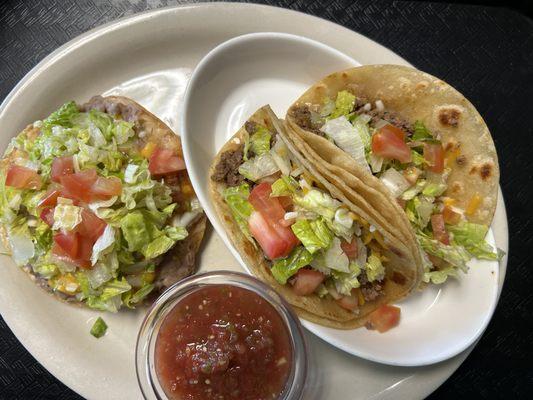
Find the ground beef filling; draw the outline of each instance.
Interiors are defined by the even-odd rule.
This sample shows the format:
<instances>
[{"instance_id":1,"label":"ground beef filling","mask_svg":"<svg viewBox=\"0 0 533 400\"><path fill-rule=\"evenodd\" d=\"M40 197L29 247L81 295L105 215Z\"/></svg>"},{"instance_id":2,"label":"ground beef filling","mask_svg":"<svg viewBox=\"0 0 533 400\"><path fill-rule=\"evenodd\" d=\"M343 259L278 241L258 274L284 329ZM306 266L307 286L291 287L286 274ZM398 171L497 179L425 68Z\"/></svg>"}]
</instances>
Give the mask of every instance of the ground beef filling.
<instances>
[{"instance_id":1,"label":"ground beef filling","mask_svg":"<svg viewBox=\"0 0 533 400\"><path fill-rule=\"evenodd\" d=\"M367 278L366 273L363 271L359 277L359 281L361 285L360 289L365 301L373 301L383 293L384 287L384 280L378 281L369 282Z\"/></svg>"},{"instance_id":2,"label":"ground beef filling","mask_svg":"<svg viewBox=\"0 0 533 400\"><path fill-rule=\"evenodd\" d=\"M356 98L352 112L358 114L366 114L372 117L370 124L373 128L380 120L384 120L393 125L401 129L407 133L407 135L412 135L414 132L412 124L392 112L386 111L381 111L374 109L367 111L363 107L370 102L367 99L362 97L356 97ZM311 112L309 105L303 104L292 108L290 113L298 126L321 136L325 134L320 130L320 126L311 120Z\"/></svg>"},{"instance_id":3,"label":"ground beef filling","mask_svg":"<svg viewBox=\"0 0 533 400\"><path fill-rule=\"evenodd\" d=\"M290 112L291 116L295 120L296 124L302 128L324 137L324 133L320 130L318 125L313 123L311 119L311 111L309 108L309 106L304 104L305 105L299 105L295 107L291 108Z\"/></svg>"},{"instance_id":4,"label":"ground beef filling","mask_svg":"<svg viewBox=\"0 0 533 400\"><path fill-rule=\"evenodd\" d=\"M238 170L240 165L243 163L243 146L240 146L238 149L225 151L221 156L220 160L216 166L214 172L210 178L216 182L225 182L227 186L231 187L240 185L244 181L244 177L240 175Z\"/></svg>"}]
</instances>

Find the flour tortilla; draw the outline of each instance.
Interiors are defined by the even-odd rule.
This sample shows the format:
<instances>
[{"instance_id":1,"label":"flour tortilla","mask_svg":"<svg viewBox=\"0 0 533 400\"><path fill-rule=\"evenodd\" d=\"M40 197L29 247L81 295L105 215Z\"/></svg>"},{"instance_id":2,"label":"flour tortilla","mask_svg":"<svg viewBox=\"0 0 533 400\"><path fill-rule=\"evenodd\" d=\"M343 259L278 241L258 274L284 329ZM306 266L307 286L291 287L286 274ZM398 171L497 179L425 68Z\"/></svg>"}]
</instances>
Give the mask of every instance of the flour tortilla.
<instances>
[{"instance_id":1,"label":"flour tortilla","mask_svg":"<svg viewBox=\"0 0 533 400\"><path fill-rule=\"evenodd\" d=\"M332 196L342 202L355 213L374 225L383 236L390 249L382 253L391 260L385 264L386 276L384 294L375 300L360 307L358 315L342 308L333 300L325 298L321 299L317 295L297 296L288 285L281 285L275 280L270 271L269 261L265 259L262 250L248 240L241 231L223 197L222 192L227 187L225 183L209 179L211 196L221 222L234 246L240 254L251 272L279 292L295 309L301 317L320 324L341 329L350 329L360 327L366 323L368 315L382 304L394 302L406 296L416 288L422 276L422 268L412 250L412 246L406 246L403 239L393 236L374 219L366 210L371 209L368 204L350 200L339 190L325 179L319 172L320 167L305 158L303 154L286 134L282 125L268 106L264 106L253 114L248 120L267 127L272 132L277 132L285 142L301 168L320 183ZM225 152L238 150L243 145L247 132L243 126L223 147L215 158L211 166L209 177L213 175L216 166ZM402 284L396 283L390 278L395 271L403 275L406 281Z\"/></svg>"},{"instance_id":2,"label":"flour tortilla","mask_svg":"<svg viewBox=\"0 0 533 400\"><path fill-rule=\"evenodd\" d=\"M458 148L459 156L452 162L447 191L444 195L456 200L455 206L465 209L474 195L478 195L483 201L473 215L468 217L469 221L490 226L496 208L499 174L498 160L494 144L485 122L472 104L458 91L443 81L428 74L409 67L393 65L372 65L354 68L329 75L306 91L291 107L287 114L287 123L289 134L297 137L307 143L314 156L323 160L322 166L348 183L342 187L348 186L355 189L362 183L390 198L389 192L379 180L355 164L352 158L327 140L298 126L291 114L292 108L305 104L313 108L321 105L325 97L334 98L340 90L349 90L357 96L366 98L369 102L382 101L386 109L413 123L420 119L432 133L439 133L445 150L452 152ZM398 212L399 206L382 212L385 217ZM368 199L373 204L378 204L376 193ZM353 177L347 179L347 173Z\"/></svg>"},{"instance_id":3,"label":"flour tortilla","mask_svg":"<svg viewBox=\"0 0 533 400\"><path fill-rule=\"evenodd\" d=\"M181 157L183 156L180 138L169 127L139 104L128 98L120 96L111 96L107 97L95 96L87 103L81 106L82 110L96 109L113 114L120 114L130 122L134 122L134 130L146 142L150 141L163 148L169 149ZM165 254L161 256L161 260L155 270L154 289L149 297L151 299L179 280L194 273L197 268L195 260L201 244L206 228L206 218L203 212L193 219L187 226L188 235L183 241L178 241L174 247ZM85 306L83 302L78 301L73 297L54 290L48 285L47 280L35 273L29 264L22 268L36 284L60 300L76 305ZM15 149L0 161L0 170L5 172L11 160L17 157L24 157L23 153ZM30 140L35 140L40 133L39 129L30 123L21 134L25 134ZM0 226L0 238L6 249L10 249L7 233L4 226Z\"/></svg>"}]
</instances>

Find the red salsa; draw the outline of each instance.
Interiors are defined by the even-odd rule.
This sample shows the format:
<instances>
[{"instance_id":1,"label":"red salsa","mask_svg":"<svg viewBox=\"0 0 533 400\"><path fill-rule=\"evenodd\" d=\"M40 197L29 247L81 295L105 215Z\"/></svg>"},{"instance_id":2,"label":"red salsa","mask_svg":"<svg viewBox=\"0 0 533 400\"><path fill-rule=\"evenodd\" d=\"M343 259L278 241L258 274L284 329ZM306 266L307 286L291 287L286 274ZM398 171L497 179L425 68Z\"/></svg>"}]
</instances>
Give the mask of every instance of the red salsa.
<instances>
[{"instance_id":1,"label":"red salsa","mask_svg":"<svg viewBox=\"0 0 533 400\"><path fill-rule=\"evenodd\" d=\"M291 369L292 349L288 330L282 318L270 303L252 291L231 285L210 285L201 288L188 295L175 306L165 318L158 334L155 350L155 365L158 378L161 385L170 399L217 399L237 399L242 400L277 399L283 391Z\"/></svg>"}]
</instances>

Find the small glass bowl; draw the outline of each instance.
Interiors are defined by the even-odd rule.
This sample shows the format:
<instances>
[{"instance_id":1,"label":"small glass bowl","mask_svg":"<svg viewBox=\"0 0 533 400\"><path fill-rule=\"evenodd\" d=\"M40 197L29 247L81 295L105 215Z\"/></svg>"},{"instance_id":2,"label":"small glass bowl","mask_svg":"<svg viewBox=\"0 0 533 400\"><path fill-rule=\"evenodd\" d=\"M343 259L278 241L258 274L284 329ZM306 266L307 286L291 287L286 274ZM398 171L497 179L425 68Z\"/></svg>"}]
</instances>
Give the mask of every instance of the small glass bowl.
<instances>
[{"instance_id":1,"label":"small glass bowl","mask_svg":"<svg viewBox=\"0 0 533 400\"><path fill-rule=\"evenodd\" d=\"M168 399L157 377L155 365L155 346L159 330L165 318L175 305L189 294L201 287L208 285L231 285L250 290L257 294L270 303L279 314L287 329L292 347L292 366L284 389L278 400L297 400L304 399L305 386L309 365L307 349L301 325L298 318L293 312L288 304L272 289L260 281L248 275L227 271L219 271L192 276L177 283L165 291L154 303L149 310L142 324L138 335L136 349L136 370L138 382L146 400L164 400Z\"/></svg>"}]
</instances>

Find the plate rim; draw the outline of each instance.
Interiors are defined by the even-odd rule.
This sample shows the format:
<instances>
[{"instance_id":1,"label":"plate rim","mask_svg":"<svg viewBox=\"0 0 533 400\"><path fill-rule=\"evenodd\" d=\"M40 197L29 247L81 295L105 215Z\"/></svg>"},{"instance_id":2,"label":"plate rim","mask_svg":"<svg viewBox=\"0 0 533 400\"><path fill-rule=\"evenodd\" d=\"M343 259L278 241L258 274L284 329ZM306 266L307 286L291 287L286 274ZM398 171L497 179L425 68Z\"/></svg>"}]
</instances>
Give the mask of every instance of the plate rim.
<instances>
[{"instance_id":1,"label":"plate rim","mask_svg":"<svg viewBox=\"0 0 533 400\"><path fill-rule=\"evenodd\" d=\"M342 30L349 34L363 37L381 50L406 64L410 64L403 57L386 47L361 33L326 19L299 11L275 6L247 3L218 2L214 3L200 3L179 5L147 10L115 19L93 28L69 40L57 48L41 60L25 74L9 92L0 105L0 121L3 117L7 107L16 94L38 77L40 72L57 58L79 47L91 42L108 33L134 25L168 13L170 14L196 8L216 9L222 6L246 9L267 9L273 12L289 14L310 20L314 20L323 25L328 25L338 30ZM476 342L454 358L453 365L447 367L440 372L438 376L432 376L431 379L425 381L425 387L418 386L418 393L422 396L426 396L434 391L452 375L475 347ZM507 268L507 263L509 252L508 220L505 205L500 186L499 191L499 202L502 206L503 215L500 216L506 224L497 228L505 230L498 234L495 228L493 233L504 241L504 249L507 253L500 263L500 278L498 299L502 290ZM51 362L35 356L33 350L18 337L16 338L34 358L57 379L76 393L80 394L77 388L66 383L50 372L46 365ZM13 335L16 335L9 321L3 318ZM406 385L398 385L398 390L402 390Z\"/></svg>"}]
</instances>

